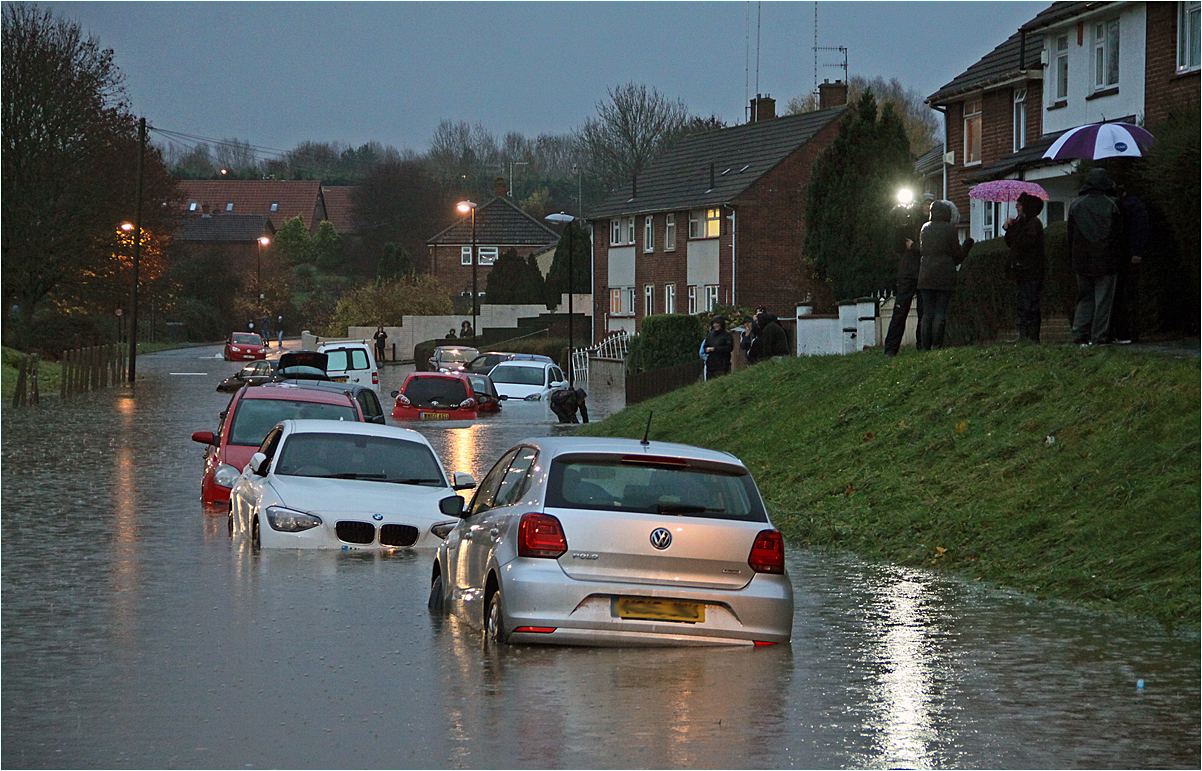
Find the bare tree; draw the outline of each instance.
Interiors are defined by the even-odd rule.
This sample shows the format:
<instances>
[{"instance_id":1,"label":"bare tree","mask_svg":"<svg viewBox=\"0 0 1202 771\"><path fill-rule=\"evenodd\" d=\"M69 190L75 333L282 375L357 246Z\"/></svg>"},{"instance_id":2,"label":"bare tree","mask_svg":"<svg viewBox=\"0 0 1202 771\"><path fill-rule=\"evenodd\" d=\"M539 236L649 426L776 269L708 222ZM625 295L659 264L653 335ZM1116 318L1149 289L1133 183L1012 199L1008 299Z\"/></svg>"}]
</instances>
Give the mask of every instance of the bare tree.
<instances>
[{"instance_id":1,"label":"bare tree","mask_svg":"<svg viewBox=\"0 0 1202 771\"><path fill-rule=\"evenodd\" d=\"M870 78L852 74L848 84L848 104L856 104L864 92L871 89L878 105L878 110L882 110L886 104L891 104L902 122L913 154L918 157L938 144L941 131L941 124L935 112L926 105L923 96L912 88L908 88L895 78L887 80L881 76ZM819 108L818 100L812 92L790 99L786 109L788 115L814 111Z\"/></svg>"},{"instance_id":2,"label":"bare tree","mask_svg":"<svg viewBox=\"0 0 1202 771\"><path fill-rule=\"evenodd\" d=\"M678 138L688 119L687 109L681 100L671 100L653 88L638 84L628 83L608 90L608 100L597 103L598 117L587 119L577 136L586 150L595 171L611 183L634 179L654 157Z\"/></svg>"}]
</instances>

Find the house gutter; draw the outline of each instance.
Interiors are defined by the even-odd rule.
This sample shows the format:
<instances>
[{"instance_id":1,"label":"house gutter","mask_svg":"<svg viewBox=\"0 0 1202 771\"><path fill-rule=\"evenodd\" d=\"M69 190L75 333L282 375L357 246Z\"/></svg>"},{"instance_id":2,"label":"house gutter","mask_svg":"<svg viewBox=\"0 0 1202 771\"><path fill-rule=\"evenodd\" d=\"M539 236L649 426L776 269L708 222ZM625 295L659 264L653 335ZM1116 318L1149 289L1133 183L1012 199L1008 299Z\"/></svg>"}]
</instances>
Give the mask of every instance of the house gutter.
<instances>
[{"instance_id":1,"label":"house gutter","mask_svg":"<svg viewBox=\"0 0 1202 771\"><path fill-rule=\"evenodd\" d=\"M732 278L730 304L733 308L737 306L736 299L736 262L737 228L737 220L736 216L737 210L726 203L723 203L723 207L731 212L729 216L732 224L731 228L732 244Z\"/></svg>"}]
</instances>

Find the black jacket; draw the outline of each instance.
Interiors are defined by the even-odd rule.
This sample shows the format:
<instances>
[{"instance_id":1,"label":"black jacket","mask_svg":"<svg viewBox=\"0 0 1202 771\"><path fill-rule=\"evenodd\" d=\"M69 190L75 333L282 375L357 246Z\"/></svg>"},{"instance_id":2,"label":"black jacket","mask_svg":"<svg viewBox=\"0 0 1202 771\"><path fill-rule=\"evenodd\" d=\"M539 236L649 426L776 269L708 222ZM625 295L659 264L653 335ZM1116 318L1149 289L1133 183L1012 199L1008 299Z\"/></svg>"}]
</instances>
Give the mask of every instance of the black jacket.
<instances>
[{"instance_id":1,"label":"black jacket","mask_svg":"<svg viewBox=\"0 0 1202 771\"><path fill-rule=\"evenodd\" d=\"M710 373L729 372L731 365L731 356L734 346L733 338L730 332L723 326L717 330L711 329L706 337L704 345L706 349L713 348L714 350L708 351L706 361L706 371Z\"/></svg>"},{"instance_id":2,"label":"black jacket","mask_svg":"<svg viewBox=\"0 0 1202 771\"><path fill-rule=\"evenodd\" d=\"M1037 218L1028 218L1024 215L1016 219L1005 232L1005 242L1010 248L1006 269L1006 276L1012 280L1022 282L1043 281L1046 273L1046 261L1044 231L1041 221Z\"/></svg>"},{"instance_id":3,"label":"black jacket","mask_svg":"<svg viewBox=\"0 0 1202 771\"><path fill-rule=\"evenodd\" d=\"M951 208L942 201L935 201L931 209L931 220L923 226L920 235L921 264L918 281L918 289L926 290L954 291L956 282L956 267L962 262L964 251L959 241L957 228L951 224Z\"/></svg>"},{"instance_id":4,"label":"black jacket","mask_svg":"<svg viewBox=\"0 0 1202 771\"><path fill-rule=\"evenodd\" d=\"M1123 244L1121 211L1110 194L1114 192L1114 186L1104 169L1096 168L1091 170L1080 191L1082 195L1071 203L1068 212L1068 231L1070 240L1073 271L1084 276L1101 276L1115 273Z\"/></svg>"},{"instance_id":5,"label":"black jacket","mask_svg":"<svg viewBox=\"0 0 1202 771\"><path fill-rule=\"evenodd\" d=\"M787 335L778 322L777 317L770 312L757 317L753 325L753 335L749 341L742 344L746 351L748 363L753 364L776 356L789 355Z\"/></svg>"}]
</instances>

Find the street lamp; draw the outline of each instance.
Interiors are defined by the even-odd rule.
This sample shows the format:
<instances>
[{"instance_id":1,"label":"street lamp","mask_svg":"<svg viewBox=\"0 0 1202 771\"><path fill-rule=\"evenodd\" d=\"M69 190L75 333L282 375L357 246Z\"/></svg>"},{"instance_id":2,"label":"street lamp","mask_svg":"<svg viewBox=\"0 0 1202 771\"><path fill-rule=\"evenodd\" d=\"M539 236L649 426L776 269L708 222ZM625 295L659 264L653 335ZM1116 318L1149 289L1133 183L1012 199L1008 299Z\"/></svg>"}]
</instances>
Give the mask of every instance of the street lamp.
<instances>
[{"instance_id":1,"label":"street lamp","mask_svg":"<svg viewBox=\"0 0 1202 771\"><path fill-rule=\"evenodd\" d=\"M271 243L271 239L265 235L257 239L258 245L256 256L256 293L258 296L258 313L260 320L263 315L263 303L264 297L261 287L261 256L262 248L267 246ZM264 333L264 329L260 329L260 334Z\"/></svg>"},{"instance_id":2,"label":"street lamp","mask_svg":"<svg viewBox=\"0 0 1202 771\"><path fill-rule=\"evenodd\" d=\"M578 218L562 212L557 214L551 214L544 217L548 221L566 224L568 235L568 252L567 256L568 264L568 299L569 321L569 358L568 362L569 388L574 388L574 335L573 278L573 244L574 236L572 223Z\"/></svg>"},{"instance_id":3,"label":"street lamp","mask_svg":"<svg viewBox=\"0 0 1202 771\"><path fill-rule=\"evenodd\" d=\"M473 202L464 200L457 204L457 210L462 213L471 213L471 255L472 277L472 347L476 347L477 323L477 277L476 220L475 216L477 204Z\"/></svg>"}]
</instances>

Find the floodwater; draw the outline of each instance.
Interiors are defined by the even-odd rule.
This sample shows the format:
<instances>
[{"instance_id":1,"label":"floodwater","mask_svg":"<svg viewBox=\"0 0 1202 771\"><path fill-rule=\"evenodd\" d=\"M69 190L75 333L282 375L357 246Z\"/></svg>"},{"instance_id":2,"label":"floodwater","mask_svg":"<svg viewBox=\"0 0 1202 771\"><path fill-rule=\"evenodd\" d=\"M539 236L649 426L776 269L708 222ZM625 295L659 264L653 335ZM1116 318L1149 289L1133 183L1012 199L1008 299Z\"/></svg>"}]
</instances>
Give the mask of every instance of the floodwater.
<instances>
[{"instance_id":1,"label":"floodwater","mask_svg":"<svg viewBox=\"0 0 1202 771\"><path fill-rule=\"evenodd\" d=\"M1166 633L1155 625L1042 602L921 571L865 563L842 554L792 549L788 563L797 601L792 645L751 649L586 649L513 646L486 652L477 632L451 619L431 618L425 608L431 554L254 553L229 542L224 517L205 516L198 501L202 447L189 441L193 430L212 429L228 397L213 391L217 381L237 368L206 348L142 356L138 384L2 415L2 766L8 768L1199 768L1199 635ZM565 431L540 404L506 404L502 415L477 422L421 426L449 468L482 476L505 448L526 436ZM590 393L590 410L599 417L621 407L615 394ZM399 386L400 367L384 369L382 393Z\"/></svg>"}]
</instances>

